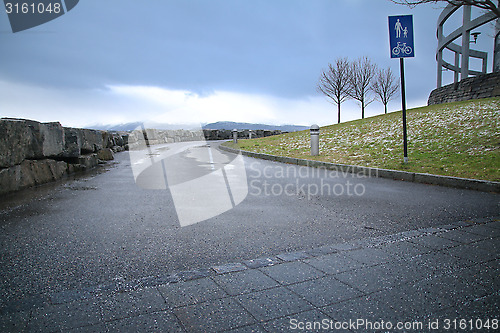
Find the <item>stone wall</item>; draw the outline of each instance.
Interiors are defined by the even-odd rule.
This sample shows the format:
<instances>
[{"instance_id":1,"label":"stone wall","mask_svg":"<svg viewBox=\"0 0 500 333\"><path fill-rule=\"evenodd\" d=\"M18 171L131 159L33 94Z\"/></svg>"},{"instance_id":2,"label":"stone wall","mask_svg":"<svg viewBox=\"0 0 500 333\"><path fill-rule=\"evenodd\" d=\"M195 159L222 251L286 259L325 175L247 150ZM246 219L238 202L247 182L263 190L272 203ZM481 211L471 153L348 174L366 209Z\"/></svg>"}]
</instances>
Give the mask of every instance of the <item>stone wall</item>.
<instances>
[{"instance_id":1,"label":"stone wall","mask_svg":"<svg viewBox=\"0 0 500 333\"><path fill-rule=\"evenodd\" d=\"M475 99L494 97L500 96L500 72L492 73L468 78L455 83L438 88L432 91L428 100L428 105L438 104Z\"/></svg>"},{"instance_id":2,"label":"stone wall","mask_svg":"<svg viewBox=\"0 0 500 333\"><path fill-rule=\"evenodd\" d=\"M136 130L129 132L128 140L127 144L132 146L137 143L141 141L146 140L148 145L152 145L169 143L191 141L199 141L204 140L203 134L201 131L179 130L164 130L147 128L142 130Z\"/></svg>"},{"instance_id":3,"label":"stone wall","mask_svg":"<svg viewBox=\"0 0 500 333\"><path fill-rule=\"evenodd\" d=\"M227 140L233 138L232 130L215 130L205 129L203 130L206 140ZM275 131L267 130L252 130L252 138L257 138L264 137L286 133L279 130L273 130ZM250 130L238 130L238 138L249 138Z\"/></svg>"},{"instance_id":4,"label":"stone wall","mask_svg":"<svg viewBox=\"0 0 500 333\"><path fill-rule=\"evenodd\" d=\"M0 122L0 195L62 178L66 174L89 169L96 166L101 161L113 159L113 153L124 150L127 135L94 130L62 127L59 122L43 123L35 121L22 119L2 118Z\"/></svg>"},{"instance_id":5,"label":"stone wall","mask_svg":"<svg viewBox=\"0 0 500 333\"><path fill-rule=\"evenodd\" d=\"M232 130L215 130L207 129L195 131L183 130L162 130L145 128L144 130L136 130L129 132L128 143L133 147L145 139L147 140L147 144L152 145L167 143L190 141L209 140L229 140L233 138ZM259 138L286 133L279 130L269 131L271 130L252 130L252 138ZM249 138L250 130L238 130L238 138Z\"/></svg>"}]
</instances>

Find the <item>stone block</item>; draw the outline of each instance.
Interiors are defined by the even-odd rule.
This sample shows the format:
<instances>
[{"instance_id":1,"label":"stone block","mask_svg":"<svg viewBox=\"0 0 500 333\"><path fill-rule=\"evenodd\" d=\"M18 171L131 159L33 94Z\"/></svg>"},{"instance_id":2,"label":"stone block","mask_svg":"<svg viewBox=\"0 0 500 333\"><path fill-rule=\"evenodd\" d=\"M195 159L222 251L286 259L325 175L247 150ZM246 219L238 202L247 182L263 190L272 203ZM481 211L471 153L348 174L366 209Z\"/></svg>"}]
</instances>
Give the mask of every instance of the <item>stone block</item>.
<instances>
[{"instance_id":1,"label":"stone block","mask_svg":"<svg viewBox=\"0 0 500 333\"><path fill-rule=\"evenodd\" d=\"M86 154L88 155L83 155L78 158L78 164L84 168L82 169L89 169L94 167L98 165L98 161L97 154Z\"/></svg>"},{"instance_id":2,"label":"stone block","mask_svg":"<svg viewBox=\"0 0 500 333\"><path fill-rule=\"evenodd\" d=\"M3 140L0 143L0 167L7 167L19 164L25 159L39 159L51 157L58 157L63 154L65 141L64 130L60 123L56 122L48 123L41 123L31 120L4 118L0 120L0 136Z\"/></svg>"},{"instance_id":3,"label":"stone block","mask_svg":"<svg viewBox=\"0 0 500 333\"><path fill-rule=\"evenodd\" d=\"M108 148L103 148L97 152L97 158L100 160L106 161L113 160L114 158L113 152L112 149Z\"/></svg>"},{"instance_id":4,"label":"stone block","mask_svg":"<svg viewBox=\"0 0 500 333\"><path fill-rule=\"evenodd\" d=\"M60 179L67 173L68 167L65 162L48 159L44 160L24 160L21 164L0 170L0 194L3 194L23 189L29 187L46 183L52 181Z\"/></svg>"},{"instance_id":5,"label":"stone block","mask_svg":"<svg viewBox=\"0 0 500 333\"><path fill-rule=\"evenodd\" d=\"M81 153L84 154L92 153L96 152L104 147L103 137L102 135L102 131L87 129L81 129L82 136L82 140Z\"/></svg>"},{"instance_id":6,"label":"stone block","mask_svg":"<svg viewBox=\"0 0 500 333\"><path fill-rule=\"evenodd\" d=\"M117 133L111 133L112 142L112 146L110 147L117 146L123 147L125 143L124 144L124 140L123 136ZM110 148L109 146L108 148Z\"/></svg>"},{"instance_id":7,"label":"stone block","mask_svg":"<svg viewBox=\"0 0 500 333\"><path fill-rule=\"evenodd\" d=\"M158 130L154 129L145 129L144 131L146 139L149 140L153 141L154 140L158 140L159 136L158 134Z\"/></svg>"},{"instance_id":8,"label":"stone block","mask_svg":"<svg viewBox=\"0 0 500 333\"><path fill-rule=\"evenodd\" d=\"M76 158L80 156L83 138L82 129L70 128L66 127L64 130L65 145L64 148L63 157L72 158Z\"/></svg>"},{"instance_id":9,"label":"stone block","mask_svg":"<svg viewBox=\"0 0 500 333\"><path fill-rule=\"evenodd\" d=\"M129 143L129 134L121 134L121 137L123 141L123 145L125 145Z\"/></svg>"},{"instance_id":10,"label":"stone block","mask_svg":"<svg viewBox=\"0 0 500 333\"><path fill-rule=\"evenodd\" d=\"M59 179L67 172L67 165L65 162L52 160L46 159L48 160L26 160L21 163L21 188L29 187L29 186L42 184Z\"/></svg>"},{"instance_id":11,"label":"stone block","mask_svg":"<svg viewBox=\"0 0 500 333\"><path fill-rule=\"evenodd\" d=\"M53 122L49 123L41 123L39 126L42 143L42 157L57 157L62 155L65 147L65 137L63 128L59 122Z\"/></svg>"},{"instance_id":12,"label":"stone block","mask_svg":"<svg viewBox=\"0 0 500 333\"><path fill-rule=\"evenodd\" d=\"M0 195L19 190L20 181L21 175L20 169L21 169L20 165L16 165L8 168L0 169Z\"/></svg>"},{"instance_id":13,"label":"stone block","mask_svg":"<svg viewBox=\"0 0 500 333\"><path fill-rule=\"evenodd\" d=\"M0 167L9 167L21 163L25 158L28 152L31 141L31 131L24 121L20 120L8 119L2 118L4 119L0 119L0 137L2 138L0 141Z\"/></svg>"}]
</instances>

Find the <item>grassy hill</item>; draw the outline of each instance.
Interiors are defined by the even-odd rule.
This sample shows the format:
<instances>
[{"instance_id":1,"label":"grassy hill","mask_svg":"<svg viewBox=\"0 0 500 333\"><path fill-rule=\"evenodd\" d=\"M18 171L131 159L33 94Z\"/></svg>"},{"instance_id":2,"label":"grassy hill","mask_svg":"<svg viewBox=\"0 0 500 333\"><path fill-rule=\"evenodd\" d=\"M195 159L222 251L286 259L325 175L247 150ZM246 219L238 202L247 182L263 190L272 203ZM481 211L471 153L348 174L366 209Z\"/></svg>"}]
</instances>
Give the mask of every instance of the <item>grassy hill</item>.
<instances>
[{"instance_id":1,"label":"grassy hill","mask_svg":"<svg viewBox=\"0 0 500 333\"><path fill-rule=\"evenodd\" d=\"M324 127L320 131L320 156L314 157L310 156L310 138L308 130L271 137L239 141L239 148L246 150L277 155L339 163L434 174L487 180L500 181L500 98L485 99L437 105L407 110L409 164L403 164L402 116L401 111Z\"/></svg>"}]
</instances>

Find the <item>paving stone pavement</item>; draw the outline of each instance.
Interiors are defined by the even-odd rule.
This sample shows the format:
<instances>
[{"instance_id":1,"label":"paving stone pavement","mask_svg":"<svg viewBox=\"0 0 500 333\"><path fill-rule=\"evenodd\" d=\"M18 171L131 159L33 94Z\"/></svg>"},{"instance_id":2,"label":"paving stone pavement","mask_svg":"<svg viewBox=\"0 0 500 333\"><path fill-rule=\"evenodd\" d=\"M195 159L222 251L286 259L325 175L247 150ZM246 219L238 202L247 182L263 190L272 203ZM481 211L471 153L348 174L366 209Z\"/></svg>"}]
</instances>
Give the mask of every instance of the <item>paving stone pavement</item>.
<instances>
[{"instance_id":1,"label":"paving stone pavement","mask_svg":"<svg viewBox=\"0 0 500 333\"><path fill-rule=\"evenodd\" d=\"M500 218L457 222L457 223L325 246L308 251L287 253L193 271L185 271L163 276L152 276L132 281L117 281L89 288L36 296L2 305L0 309L0 332L295 332L299 331L366 332L384 331L389 332L442 332L498 331L500 309Z\"/></svg>"}]
</instances>

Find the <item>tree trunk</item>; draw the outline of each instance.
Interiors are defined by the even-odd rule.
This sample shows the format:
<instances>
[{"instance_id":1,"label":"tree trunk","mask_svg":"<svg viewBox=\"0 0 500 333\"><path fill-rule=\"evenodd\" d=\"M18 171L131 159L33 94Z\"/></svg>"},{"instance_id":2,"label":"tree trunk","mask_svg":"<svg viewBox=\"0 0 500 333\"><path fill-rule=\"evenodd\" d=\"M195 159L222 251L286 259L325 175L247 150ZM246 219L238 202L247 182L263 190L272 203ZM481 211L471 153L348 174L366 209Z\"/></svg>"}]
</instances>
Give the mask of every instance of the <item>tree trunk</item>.
<instances>
[{"instance_id":1,"label":"tree trunk","mask_svg":"<svg viewBox=\"0 0 500 333\"><path fill-rule=\"evenodd\" d=\"M363 99L361 103L362 113L362 119L364 119L365 113L365 106L364 101Z\"/></svg>"},{"instance_id":2,"label":"tree trunk","mask_svg":"<svg viewBox=\"0 0 500 333\"><path fill-rule=\"evenodd\" d=\"M386 115L387 113L387 104L384 104L385 112Z\"/></svg>"},{"instance_id":3,"label":"tree trunk","mask_svg":"<svg viewBox=\"0 0 500 333\"><path fill-rule=\"evenodd\" d=\"M341 109L341 105L339 102L338 107L338 123L342 122L341 121L340 119Z\"/></svg>"}]
</instances>

